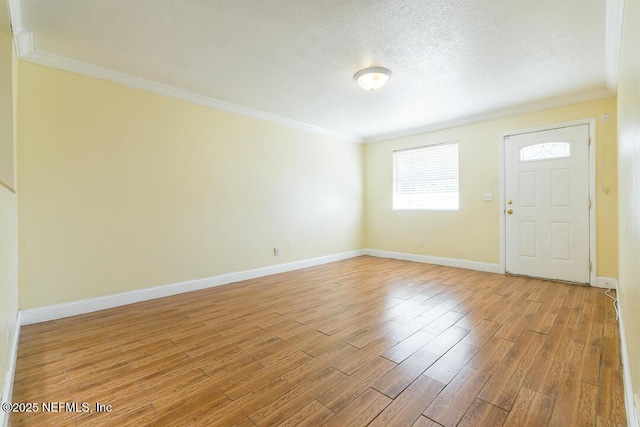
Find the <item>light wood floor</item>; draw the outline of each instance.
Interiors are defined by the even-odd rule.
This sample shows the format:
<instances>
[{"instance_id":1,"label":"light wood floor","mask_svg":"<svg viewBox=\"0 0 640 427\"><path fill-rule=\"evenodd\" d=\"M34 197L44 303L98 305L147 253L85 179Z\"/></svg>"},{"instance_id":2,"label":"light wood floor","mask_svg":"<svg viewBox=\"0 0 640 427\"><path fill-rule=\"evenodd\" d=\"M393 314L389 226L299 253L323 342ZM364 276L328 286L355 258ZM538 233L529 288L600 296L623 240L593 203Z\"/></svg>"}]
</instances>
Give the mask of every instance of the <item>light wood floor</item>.
<instances>
[{"instance_id":1,"label":"light wood floor","mask_svg":"<svg viewBox=\"0 0 640 427\"><path fill-rule=\"evenodd\" d=\"M326 265L26 327L21 330L13 402L81 402L112 404L112 413L58 413L12 414L13 426L79 425L102 426L146 425L261 426L281 425L384 426L625 426L618 327L612 302L600 289L393 260L361 257Z\"/></svg>"}]
</instances>

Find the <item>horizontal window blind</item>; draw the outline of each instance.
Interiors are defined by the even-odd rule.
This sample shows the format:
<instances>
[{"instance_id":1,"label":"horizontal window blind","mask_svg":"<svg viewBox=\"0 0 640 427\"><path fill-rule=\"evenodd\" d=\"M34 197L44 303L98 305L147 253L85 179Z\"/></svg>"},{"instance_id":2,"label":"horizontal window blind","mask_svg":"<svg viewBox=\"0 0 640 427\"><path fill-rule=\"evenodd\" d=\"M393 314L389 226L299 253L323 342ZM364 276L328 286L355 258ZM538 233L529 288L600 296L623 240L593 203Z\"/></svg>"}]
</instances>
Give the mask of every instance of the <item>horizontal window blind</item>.
<instances>
[{"instance_id":1,"label":"horizontal window blind","mask_svg":"<svg viewBox=\"0 0 640 427\"><path fill-rule=\"evenodd\" d=\"M394 171L393 208L398 210L409 209L436 210L459 210L459 186L458 143L446 143L412 149L395 151L393 155Z\"/></svg>"}]
</instances>

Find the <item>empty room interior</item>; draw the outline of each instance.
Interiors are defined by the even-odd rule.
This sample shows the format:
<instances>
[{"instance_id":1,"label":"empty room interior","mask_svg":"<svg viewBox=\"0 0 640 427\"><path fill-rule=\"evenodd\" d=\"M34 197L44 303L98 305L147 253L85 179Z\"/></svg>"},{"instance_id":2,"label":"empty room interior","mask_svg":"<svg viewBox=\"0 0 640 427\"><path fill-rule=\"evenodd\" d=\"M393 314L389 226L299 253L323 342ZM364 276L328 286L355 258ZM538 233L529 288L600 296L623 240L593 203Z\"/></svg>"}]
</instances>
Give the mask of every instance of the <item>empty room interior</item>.
<instances>
[{"instance_id":1,"label":"empty room interior","mask_svg":"<svg viewBox=\"0 0 640 427\"><path fill-rule=\"evenodd\" d=\"M266 426L639 426L640 380L640 0L476 1L344 1L112 0L8 0L0 5L0 377L3 381L0 426L123 426L127 425Z\"/></svg>"}]
</instances>

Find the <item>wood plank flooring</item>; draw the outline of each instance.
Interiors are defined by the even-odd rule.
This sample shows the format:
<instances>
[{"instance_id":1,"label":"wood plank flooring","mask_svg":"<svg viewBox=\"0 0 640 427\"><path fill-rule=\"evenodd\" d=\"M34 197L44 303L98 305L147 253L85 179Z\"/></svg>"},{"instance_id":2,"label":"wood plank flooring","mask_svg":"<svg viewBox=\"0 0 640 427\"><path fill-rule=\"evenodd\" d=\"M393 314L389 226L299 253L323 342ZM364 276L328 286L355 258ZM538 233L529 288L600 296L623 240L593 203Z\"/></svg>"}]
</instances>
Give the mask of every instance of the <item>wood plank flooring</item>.
<instances>
[{"instance_id":1,"label":"wood plank flooring","mask_svg":"<svg viewBox=\"0 0 640 427\"><path fill-rule=\"evenodd\" d=\"M13 426L77 425L104 426L146 425L291 426L626 426L617 322L612 302L601 289L365 256L340 262L25 327L20 337L13 402L63 402L61 412L15 413L9 419ZM111 405L111 412L82 412L83 401L95 410L95 404ZM64 406L76 401L79 413Z\"/></svg>"}]
</instances>

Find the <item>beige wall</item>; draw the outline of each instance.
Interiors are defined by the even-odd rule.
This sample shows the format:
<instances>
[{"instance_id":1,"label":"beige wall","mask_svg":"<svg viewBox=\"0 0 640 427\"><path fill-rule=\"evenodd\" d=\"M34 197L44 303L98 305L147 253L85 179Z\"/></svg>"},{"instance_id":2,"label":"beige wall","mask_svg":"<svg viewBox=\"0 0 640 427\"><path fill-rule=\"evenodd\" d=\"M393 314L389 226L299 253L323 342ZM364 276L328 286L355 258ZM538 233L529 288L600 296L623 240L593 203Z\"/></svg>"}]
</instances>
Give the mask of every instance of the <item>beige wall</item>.
<instances>
[{"instance_id":1,"label":"beige wall","mask_svg":"<svg viewBox=\"0 0 640 427\"><path fill-rule=\"evenodd\" d=\"M16 194L0 184L0 383L4 389L6 376L8 368L11 348L13 343L18 307L18 238L17 205ZM0 63L8 62L10 67L0 67L0 86L8 85L11 89L7 95L11 106L9 110L0 110L0 118L2 123L14 123L13 107L15 98L12 93L15 89L15 70L11 64L15 65L15 59L12 53L12 44L10 36L0 33ZM8 141L13 147L15 139L12 133ZM0 413L0 424L3 417Z\"/></svg>"},{"instance_id":2,"label":"beige wall","mask_svg":"<svg viewBox=\"0 0 640 427\"><path fill-rule=\"evenodd\" d=\"M630 372L636 407L640 412L640 57L637 50L640 45L640 0L627 0L625 5L619 76L618 101L619 117L618 121L619 135L618 165L620 188L619 221L620 248L619 279L619 296L624 318Z\"/></svg>"},{"instance_id":3,"label":"beige wall","mask_svg":"<svg viewBox=\"0 0 640 427\"><path fill-rule=\"evenodd\" d=\"M602 113L610 113L610 123L601 123L599 119L596 126L597 222L597 276L617 277L617 187L616 164L616 103L614 97L550 110L458 127L365 145L365 246L369 248L490 263L499 263L499 168L499 135L503 132L587 118L600 117ZM460 197L460 210L456 212L418 211L392 211L392 151L400 149L454 140L459 141ZM495 196L492 202L483 202L483 194L491 192ZM425 248L419 247L419 240L425 240Z\"/></svg>"},{"instance_id":4,"label":"beige wall","mask_svg":"<svg viewBox=\"0 0 640 427\"><path fill-rule=\"evenodd\" d=\"M12 37L0 31L0 76L3 76L0 80L0 185L3 185L10 189L15 189L14 174L14 156L12 106L13 101L12 92L12 81L11 77L12 71ZM0 8L5 6L0 4Z\"/></svg>"},{"instance_id":5,"label":"beige wall","mask_svg":"<svg viewBox=\"0 0 640 427\"><path fill-rule=\"evenodd\" d=\"M20 83L19 113L20 245L21 307L30 308L244 270L365 247L493 263L499 263L498 137L501 132L609 114L612 122L597 124L597 276L617 277L617 243L616 102L613 98L360 146L347 143L77 75L19 61ZM460 141L461 210L457 212L394 212L391 208L391 153L395 149L453 140ZM270 251L275 246L281 246L283 255L277 259ZM483 202L482 193L493 192L494 202ZM366 189L362 212L362 175ZM418 240L426 240L426 248L419 248Z\"/></svg>"},{"instance_id":6,"label":"beige wall","mask_svg":"<svg viewBox=\"0 0 640 427\"><path fill-rule=\"evenodd\" d=\"M362 146L212 109L78 75L19 61L18 146L20 277L20 307L24 309L106 295L348 251L362 248ZM271 251L278 245L283 254L276 258Z\"/></svg>"}]
</instances>

